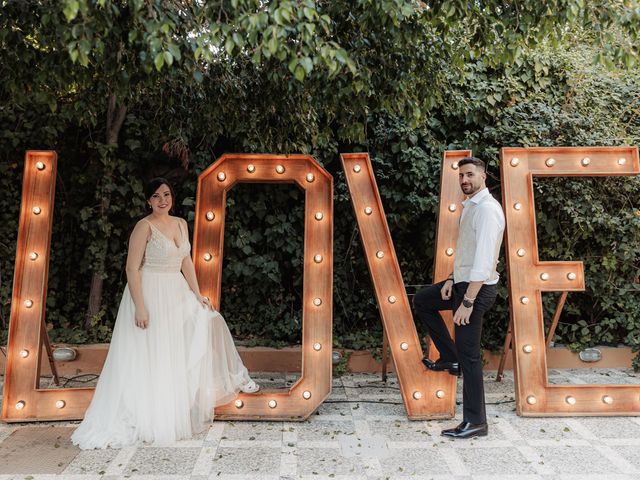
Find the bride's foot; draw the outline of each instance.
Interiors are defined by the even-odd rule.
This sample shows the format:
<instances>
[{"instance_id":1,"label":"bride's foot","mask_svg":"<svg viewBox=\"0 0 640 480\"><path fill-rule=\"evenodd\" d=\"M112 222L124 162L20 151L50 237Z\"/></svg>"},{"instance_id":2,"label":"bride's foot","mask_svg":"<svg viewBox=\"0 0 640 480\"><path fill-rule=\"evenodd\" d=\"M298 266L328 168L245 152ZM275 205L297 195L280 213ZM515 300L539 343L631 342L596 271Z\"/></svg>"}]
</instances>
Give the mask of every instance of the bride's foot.
<instances>
[{"instance_id":1,"label":"bride's foot","mask_svg":"<svg viewBox=\"0 0 640 480\"><path fill-rule=\"evenodd\" d=\"M258 392L260 390L260 386L253 380L249 380L249 381L242 386L241 386L240 390L244 393L245 393L249 394Z\"/></svg>"}]
</instances>

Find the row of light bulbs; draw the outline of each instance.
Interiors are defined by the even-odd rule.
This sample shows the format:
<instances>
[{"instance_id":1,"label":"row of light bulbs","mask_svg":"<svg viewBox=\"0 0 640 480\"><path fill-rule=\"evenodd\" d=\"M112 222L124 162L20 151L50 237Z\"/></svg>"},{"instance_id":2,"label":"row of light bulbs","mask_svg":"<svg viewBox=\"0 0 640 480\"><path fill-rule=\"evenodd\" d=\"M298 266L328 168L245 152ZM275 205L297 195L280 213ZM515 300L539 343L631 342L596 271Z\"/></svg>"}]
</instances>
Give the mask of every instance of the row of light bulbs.
<instances>
[{"instance_id":1,"label":"row of light bulbs","mask_svg":"<svg viewBox=\"0 0 640 480\"><path fill-rule=\"evenodd\" d=\"M21 410L25 408L26 404L27 403L23 400L19 400L15 405L15 409L17 410ZM66 404L67 403L63 400L57 400L55 403L55 407L59 409L65 408Z\"/></svg>"},{"instance_id":2,"label":"row of light bulbs","mask_svg":"<svg viewBox=\"0 0 640 480\"><path fill-rule=\"evenodd\" d=\"M286 169L284 166L279 164L275 168L276 173L281 175L285 173ZM228 178L225 172L222 171L217 174L218 181L223 182ZM307 173L305 177L307 182L310 183L314 182L316 176L312 173ZM256 172L256 168L254 164L249 164L246 169L248 173L252 174Z\"/></svg>"},{"instance_id":3,"label":"row of light bulbs","mask_svg":"<svg viewBox=\"0 0 640 480\"><path fill-rule=\"evenodd\" d=\"M557 163L554 158L550 157L545 160L545 165L550 168L554 167ZM585 157L581 159L580 163L583 167L587 167L591 163L591 159L589 157ZM514 167L518 166L520 162L520 158L514 157L510 161L510 166ZM621 166L626 163L626 158L621 157L617 160L617 164Z\"/></svg>"},{"instance_id":4,"label":"row of light bulbs","mask_svg":"<svg viewBox=\"0 0 640 480\"><path fill-rule=\"evenodd\" d=\"M274 399L270 399L267 404L271 409L275 409L278 405L276 400ZM238 399L234 402L235 408L239 409L243 408L244 404L243 400L239 399ZM310 391L306 390L302 393L302 397L306 400L310 399L312 395Z\"/></svg>"},{"instance_id":5,"label":"row of light bulbs","mask_svg":"<svg viewBox=\"0 0 640 480\"><path fill-rule=\"evenodd\" d=\"M610 395L604 395L601 399L603 403L610 405L613 404L614 400ZM537 404L537 398L533 395L529 395L526 400L528 404L533 405ZM572 396L565 397L565 402L570 405L575 405L577 402L576 398Z\"/></svg>"}]
</instances>

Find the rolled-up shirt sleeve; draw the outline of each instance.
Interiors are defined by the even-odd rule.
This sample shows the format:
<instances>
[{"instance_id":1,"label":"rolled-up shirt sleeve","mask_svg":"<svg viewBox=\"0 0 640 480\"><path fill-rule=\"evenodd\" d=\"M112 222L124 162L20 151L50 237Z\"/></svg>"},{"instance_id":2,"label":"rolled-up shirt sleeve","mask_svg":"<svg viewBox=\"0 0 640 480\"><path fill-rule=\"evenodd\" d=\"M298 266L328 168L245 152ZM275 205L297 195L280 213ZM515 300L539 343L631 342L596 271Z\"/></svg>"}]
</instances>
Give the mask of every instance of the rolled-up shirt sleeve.
<instances>
[{"instance_id":1,"label":"rolled-up shirt sleeve","mask_svg":"<svg viewBox=\"0 0 640 480\"><path fill-rule=\"evenodd\" d=\"M479 206L474 219L474 227L476 243L476 248L472 268L470 272L469 281L473 282L478 281L484 282L489 280L496 264L498 252L496 246L501 241L505 226L504 217L501 208L489 204Z\"/></svg>"}]
</instances>

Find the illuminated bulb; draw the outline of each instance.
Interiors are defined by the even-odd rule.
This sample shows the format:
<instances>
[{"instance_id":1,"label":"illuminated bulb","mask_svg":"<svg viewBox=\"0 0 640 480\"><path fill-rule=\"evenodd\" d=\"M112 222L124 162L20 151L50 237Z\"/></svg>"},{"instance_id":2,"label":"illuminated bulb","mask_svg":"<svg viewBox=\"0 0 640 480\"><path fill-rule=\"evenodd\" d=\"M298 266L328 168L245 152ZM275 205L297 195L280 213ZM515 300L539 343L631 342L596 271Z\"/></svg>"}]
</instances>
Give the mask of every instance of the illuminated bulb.
<instances>
[{"instance_id":1,"label":"illuminated bulb","mask_svg":"<svg viewBox=\"0 0 640 480\"><path fill-rule=\"evenodd\" d=\"M319 351L320 351L322 347L320 343L314 343L313 348L314 350Z\"/></svg>"},{"instance_id":2,"label":"illuminated bulb","mask_svg":"<svg viewBox=\"0 0 640 480\"><path fill-rule=\"evenodd\" d=\"M41 212L41 208L37 206L33 208L32 211L35 215L39 215Z\"/></svg>"},{"instance_id":3,"label":"illuminated bulb","mask_svg":"<svg viewBox=\"0 0 640 480\"><path fill-rule=\"evenodd\" d=\"M526 253L524 249L521 248L517 250L517 254L519 257L523 257L525 254Z\"/></svg>"},{"instance_id":4,"label":"illuminated bulb","mask_svg":"<svg viewBox=\"0 0 640 480\"><path fill-rule=\"evenodd\" d=\"M34 261L38 258L38 254L35 252L31 252L29 255L30 260Z\"/></svg>"},{"instance_id":5,"label":"illuminated bulb","mask_svg":"<svg viewBox=\"0 0 640 480\"><path fill-rule=\"evenodd\" d=\"M223 181L226 179L226 174L223 172L219 172L217 175L217 179L222 182Z\"/></svg>"},{"instance_id":6,"label":"illuminated bulb","mask_svg":"<svg viewBox=\"0 0 640 480\"><path fill-rule=\"evenodd\" d=\"M55 404L56 408L61 409L65 407L66 403L64 400L57 400Z\"/></svg>"},{"instance_id":7,"label":"illuminated bulb","mask_svg":"<svg viewBox=\"0 0 640 480\"><path fill-rule=\"evenodd\" d=\"M522 204L520 202L516 202L513 206L514 209L518 211L520 211L522 207Z\"/></svg>"},{"instance_id":8,"label":"illuminated bulb","mask_svg":"<svg viewBox=\"0 0 640 480\"><path fill-rule=\"evenodd\" d=\"M44 170L45 166L45 164L43 162L39 161L36 164L36 168L39 170Z\"/></svg>"},{"instance_id":9,"label":"illuminated bulb","mask_svg":"<svg viewBox=\"0 0 640 480\"><path fill-rule=\"evenodd\" d=\"M578 277L577 276L574 272L571 272L567 274L567 278L570 280L574 280Z\"/></svg>"},{"instance_id":10,"label":"illuminated bulb","mask_svg":"<svg viewBox=\"0 0 640 480\"><path fill-rule=\"evenodd\" d=\"M236 408L240 409L241 408L242 408L244 404L242 400L238 399L234 402Z\"/></svg>"},{"instance_id":11,"label":"illuminated bulb","mask_svg":"<svg viewBox=\"0 0 640 480\"><path fill-rule=\"evenodd\" d=\"M540 279L543 281L547 281L549 278L549 274L545 272L544 272L540 274Z\"/></svg>"},{"instance_id":12,"label":"illuminated bulb","mask_svg":"<svg viewBox=\"0 0 640 480\"><path fill-rule=\"evenodd\" d=\"M24 306L27 308L31 308L33 306L34 302L31 300L29 299L24 302Z\"/></svg>"},{"instance_id":13,"label":"illuminated bulb","mask_svg":"<svg viewBox=\"0 0 640 480\"><path fill-rule=\"evenodd\" d=\"M523 346L523 351L526 353L531 353L533 350L533 346L529 344L527 344Z\"/></svg>"},{"instance_id":14,"label":"illuminated bulb","mask_svg":"<svg viewBox=\"0 0 640 480\"><path fill-rule=\"evenodd\" d=\"M437 390L436 393L436 397L440 399L444 398L445 396L445 392L442 390Z\"/></svg>"},{"instance_id":15,"label":"illuminated bulb","mask_svg":"<svg viewBox=\"0 0 640 480\"><path fill-rule=\"evenodd\" d=\"M455 212L457 208L455 204L451 204L448 206L448 210L451 212Z\"/></svg>"},{"instance_id":16,"label":"illuminated bulb","mask_svg":"<svg viewBox=\"0 0 640 480\"><path fill-rule=\"evenodd\" d=\"M420 391L417 391L413 392L413 398L417 400L420 400L422 397L422 393Z\"/></svg>"},{"instance_id":17,"label":"illuminated bulb","mask_svg":"<svg viewBox=\"0 0 640 480\"><path fill-rule=\"evenodd\" d=\"M276 408L277 404L276 400L271 400L268 402L268 406L273 409L274 408Z\"/></svg>"},{"instance_id":18,"label":"illuminated bulb","mask_svg":"<svg viewBox=\"0 0 640 480\"><path fill-rule=\"evenodd\" d=\"M617 161L618 165L622 166L623 165L626 163L626 159L624 158L619 158Z\"/></svg>"},{"instance_id":19,"label":"illuminated bulb","mask_svg":"<svg viewBox=\"0 0 640 480\"><path fill-rule=\"evenodd\" d=\"M447 256L452 256L454 253L454 249L450 247L448 248L447 248L445 252Z\"/></svg>"},{"instance_id":20,"label":"illuminated bulb","mask_svg":"<svg viewBox=\"0 0 640 480\"><path fill-rule=\"evenodd\" d=\"M406 342L402 342L400 345L401 350L405 351L408 350L409 346Z\"/></svg>"},{"instance_id":21,"label":"illuminated bulb","mask_svg":"<svg viewBox=\"0 0 640 480\"><path fill-rule=\"evenodd\" d=\"M591 163L591 159L587 157L586 157L581 160L582 167L583 166L587 166Z\"/></svg>"},{"instance_id":22,"label":"illuminated bulb","mask_svg":"<svg viewBox=\"0 0 640 480\"><path fill-rule=\"evenodd\" d=\"M549 167L553 167L555 165L556 161L554 158L548 158L545 162L546 166Z\"/></svg>"},{"instance_id":23,"label":"illuminated bulb","mask_svg":"<svg viewBox=\"0 0 640 480\"><path fill-rule=\"evenodd\" d=\"M27 358L29 355L29 351L25 349L24 349L20 351L19 354L21 358Z\"/></svg>"},{"instance_id":24,"label":"illuminated bulb","mask_svg":"<svg viewBox=\"0 0 640 480\"><path fill-rule=\"evenodd\" d=\"M285 167L282 165L277 165L276 168L276 172L279 174L283 174L285 171Z\"/></svg>"},{"instance_id":25,"label":"illuminated bulb","mask_svg":"<svg viewBox=\"0 0 640 480\"><path fill-rule=\"evenodd\" d=\"M367 215L371 215L373 211L374 210L370 207L365 207L364 212Z\"/></svg>"},{"instance_id":26,"label":"illuminated bulb","mask_svg":"<svg viewBox=\"0 0 640 480\"><path fill-rule=\"evenodd\" d=\"M576 400L575 397L571 396L567 396L565 399L566 403L570 405L574 405L576 404Z\"/></svg>"},{"instance_id":27,"label":"illuminated bulb","mask_svg":"<svg viewBox=\"0 0 640 480\"><path fill-rule=\"evenodd\" d=\"M322 255L318 254L314 256L314 262L317 263L321 263L323 259Z\"/></svg>"},{"instance_id":28,"label":"illuminated bulb","mask_svg":"<svg viewBox=\"0 0 640 480\"><path fill-rule=\"evenodd\" d=\"M215 219L215 215L214 212L210 211L209 210L206 214L206 219L209 221L213 221Z\"/></svg>"},{"instance_id":29,"label":"illuminated bulb","mask_svg":"<svg viewBox=\"0 0 640 480\"><path fill-rule=\"evenodd\" d=\"M527 305L529 302L529 298L525 296L524 296L520 298L521 303L525 305Z\"/></svg>"},{"instance_id":30,"label":"illuminated bulb","mask_svg":"<svg viewBox=\"0 0 640 480\"><path fill-rule=\"evenodd\" d=\"M602 397L602 401L607 404L609 404L609 405L613 403L613 398L611 396L607 395L606 395Z\"/></svg>"},{"instance_id":31,"label":"illuminated bulb","mask_svg":"<svg viewBox=\"0 0 640 480\"><path fill-rule=\"evenodd\" d=\"M311 392L309 391L304 391L303 394L303 398L308 400L309 399L311 398Z\"/></svg>"},{"instance_id":32,"label":"illuminated bulb","mask_svg":"<svg viewBox=\"0 0 640 480\"><path fill-rule=\"evenodd\" d=\"M310 183L314 181L315 180L315 176L311 173L308 173L306 176L306 181Z\"/></svg>"},{"instance_id":33,"label":"illuminated bulb","mask_svg":"<svg viewBox=\"0 0 640 480\"><path fill-rule=\"evenodd\" d=\"M535 396L531 395L529 396L528 396L526 400L528 404L533 405L537 403L537 400Z\"/></svg>"},{"instance_id":34,"label":"illuminated bulb","mask_svg":"<svg viewBox=\"0 0 640 480\"><path fill-rule=\"evenodd\" d=\"M320 306L322 304L322 300L320 298L316 298L313 300L313 304L316 306Z\"/></svg>"},{"instance_id":35,"label":"illuminated bulb","mask_svg":"<svg viewBox=\"0 0 640 480\"><path fill-rule=\"evenodd\" d=\"M250 173L254 173L256 169L256 168L253 164L249 164L247 167L247 171Z\"/></svg>"},{"instance_id":36,"label":"illuminated bulb","mask_svg":"<svg viewBox=\"0 0 640 480\"><path fill-rule=\"evenodd\" d=\"M205 261L210 261L212 259L212 255L209 253L205 253L203 257Z\"/></svg>"},{"instance_id":37,"label":"illuminated bulb","mask_svg":"<svg viewBox=\"0 0 640 480\"><path fill-rule=\"evenodd\" d=\"M458 163L459 162L454 162L451 164L451 168L455 170L457 170L459 166Z\"/></svg>"},{"instance_id":38,"label":"illuminated bulb","mask_svg":"<svg viewBox=\"0 0 640 480\"><path fill-rule=\"evenodd\" d=\"M376 252L376 256L378 259L382 259L384 256L384 252L382 251L378 251Z\"/></svg>"},{"instance_id":39,"label":"illuminated bulb","mask_svg":"<svg viewBox=\"0 0 640 480\"><path fill-rule=\"evenodd\" d=\"M397 299L394 295L392 295L388 297L388 299L389 303L393 304L396 303Z\"/></svg>"},{"instance_id":40,"label":"illuminated bulb","mask_svg":"<svg viewBox=\"0 0 640 480\"><path fill-rule=\"evenodd\" d=\"M22 401L19 401L15 404L15 408L18 410L22 410L25 406L25 402L21 400Z\"/></svg>"},{"instance_id":41,"label":"illuminated bulb","mask_svg":"<svg viewBox=\"0 0 640 480\"><path fill-rule=\"evenodd\" d=\"M353 167L353 171L356 173L359 173L361 170L361 166L357 164Z\"/></svg>"},{"instance_id":42,"label":"illuminated bulb","mask_svg":"<svg viewBox=\"0 0 640 480\"><path fill-rule=\"evenodd\" d=\"M520 163L520 160L518 158L514 157L515 158L512 158L510 162L511 166L515 167L516 166Z\"/></svg>"},{"instance_id":43,"label":"illuminated bulb","mask_svg":"<svg viewBox=\"0 0 640 480\"><path fill-rule=\"evenodd\" d=\"M315 219L318 221L322 220L323 216L324 215L320 212L316 212L315 215Z\"/></svg>"}]
</instances>

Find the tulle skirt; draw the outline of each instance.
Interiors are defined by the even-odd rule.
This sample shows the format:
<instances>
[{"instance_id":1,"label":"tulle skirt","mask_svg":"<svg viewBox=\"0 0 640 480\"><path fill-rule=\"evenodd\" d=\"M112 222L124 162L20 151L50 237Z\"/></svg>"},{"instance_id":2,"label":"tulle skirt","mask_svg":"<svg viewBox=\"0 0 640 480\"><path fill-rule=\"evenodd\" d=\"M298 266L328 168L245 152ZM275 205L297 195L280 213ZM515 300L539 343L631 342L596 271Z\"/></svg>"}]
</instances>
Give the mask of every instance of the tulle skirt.
<instances>
[{"instance_id":1,"label":"tulle skirt","mask_svg":"<svg viewBox=\"0 0 640 480\"><path fill-rule=\"evenodd\" d=\"M121 447L143 441L159 445L168 445L203 430L213 417L214 407L228 403L236 397L240 387L251 379L238 354L227 326L222 316L200 304L181 273L164 273L150 272L143 269L141 273L143 296L149 316L149 325L145 330L135 326L135 308L127 285L124 291L117 317L108 354L91 403L82 422L72 436L73 443L83 449Z\"/></svg>"}]
</instances>

